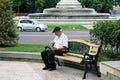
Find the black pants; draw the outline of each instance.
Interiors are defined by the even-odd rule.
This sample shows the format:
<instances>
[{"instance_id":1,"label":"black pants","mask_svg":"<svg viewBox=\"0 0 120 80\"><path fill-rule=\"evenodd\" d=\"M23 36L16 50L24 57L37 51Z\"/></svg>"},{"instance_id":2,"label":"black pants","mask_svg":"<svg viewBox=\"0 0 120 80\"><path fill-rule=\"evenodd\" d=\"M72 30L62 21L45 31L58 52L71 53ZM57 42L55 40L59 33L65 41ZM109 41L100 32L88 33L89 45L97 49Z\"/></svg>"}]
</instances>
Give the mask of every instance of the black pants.
<instances>
[{"instance_id":1,"label":"black pants","mask_svg":"<svg viewBox=\"0 0 120 80\"><path fill-rule=\"evenodd\" d=\"M59 50L49 50L45 51L42 51L41 54L42 59L46 67L56 68L55 60L54 56L57 55L63 55L64 52Z\"/></svg>"}]
</instances>

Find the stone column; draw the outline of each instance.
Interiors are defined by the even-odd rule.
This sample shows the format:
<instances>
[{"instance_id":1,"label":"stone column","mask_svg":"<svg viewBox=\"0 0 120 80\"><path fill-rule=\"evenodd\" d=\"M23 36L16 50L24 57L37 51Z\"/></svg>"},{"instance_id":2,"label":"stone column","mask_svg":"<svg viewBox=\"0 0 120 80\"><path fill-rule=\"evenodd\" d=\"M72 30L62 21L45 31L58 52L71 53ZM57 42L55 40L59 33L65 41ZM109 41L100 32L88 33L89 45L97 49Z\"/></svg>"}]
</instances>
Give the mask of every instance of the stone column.
<instances>
[{"instance_id":1,"label":"stone column","mask_svg":"<svg viewBox=\"0 0 120 80\"><path fill-rule=\"evenodd\" d=\"M82 8L80 1L79 3L78 0L59 0L61 1L57 4L56 8L71 8L69 9L74 8Z\"/></svg>"}]
</instances>

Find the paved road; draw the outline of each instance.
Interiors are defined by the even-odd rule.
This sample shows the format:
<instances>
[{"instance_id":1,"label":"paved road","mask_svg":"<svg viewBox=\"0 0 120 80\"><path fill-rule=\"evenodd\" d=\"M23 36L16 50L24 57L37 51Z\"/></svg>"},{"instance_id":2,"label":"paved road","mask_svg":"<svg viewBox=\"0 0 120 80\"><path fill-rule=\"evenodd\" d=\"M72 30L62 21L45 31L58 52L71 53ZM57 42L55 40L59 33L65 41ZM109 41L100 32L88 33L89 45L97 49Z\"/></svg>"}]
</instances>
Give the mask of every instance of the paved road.
<instances>
[{"instance_id":1,"label":"paved road","mask_svg":"<svg viewBox=\"0 0 120 80\"><path fill-rule=\"evenodd\" d=\"M18 32L19 36L20 36L19 43L28 44L49 44L49 43L54 37L55 35L51 32L53 31L49 31L45 32ZM64 31L64 32L68 37L70 39L80 39L89 40L90 38L89 31Z\"/></svg>"}]
</instances>

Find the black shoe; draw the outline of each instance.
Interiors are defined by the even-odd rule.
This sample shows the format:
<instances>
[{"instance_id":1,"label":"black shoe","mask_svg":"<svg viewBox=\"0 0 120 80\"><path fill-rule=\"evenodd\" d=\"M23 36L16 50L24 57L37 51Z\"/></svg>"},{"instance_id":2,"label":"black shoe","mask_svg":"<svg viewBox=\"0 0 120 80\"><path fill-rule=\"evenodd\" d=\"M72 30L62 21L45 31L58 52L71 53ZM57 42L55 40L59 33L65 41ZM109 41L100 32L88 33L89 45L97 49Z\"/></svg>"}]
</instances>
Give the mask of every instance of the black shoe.
<instances>
[{"instance_id":1,"label":"black shoe","mask_svg":"<svg viewBox=\"0 0 120 80\"><path fill-rule=\"evenodd\" d=\"M49 68L49 71L53 71L57 69L55 68Z\"/></svg>"},{"instance_id":2,"label":"black shoe","mask_svg":"<svg viewBox=\"0 0 120 80\"><path fill-rule=\"evenodd\" d=\"M44 67L43 70L47 70L51 68L49 67Z\"/></svg>"}]
</instances>

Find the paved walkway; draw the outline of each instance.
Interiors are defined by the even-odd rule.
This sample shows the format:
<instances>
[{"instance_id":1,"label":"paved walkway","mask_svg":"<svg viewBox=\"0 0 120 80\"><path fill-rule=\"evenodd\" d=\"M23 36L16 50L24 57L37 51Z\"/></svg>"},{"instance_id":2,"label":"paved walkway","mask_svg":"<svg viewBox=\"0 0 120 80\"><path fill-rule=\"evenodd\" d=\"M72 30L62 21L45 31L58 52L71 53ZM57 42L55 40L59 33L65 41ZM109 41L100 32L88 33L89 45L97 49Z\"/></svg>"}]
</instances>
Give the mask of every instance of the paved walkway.
<instances>
[{"instance_id":1,"label":"paved walkway","mask_svg":"<svg viewBox=\"0 0 120 80\"><path fill-rule=\"evenodd\" d=\"M0 61L0 80L82 80L83 71L76 69L71 68L63 66L59 67L57 65L57 70L55 71L49 72L51 71L43 71L42 68L43 67L45 66L41 63L33 62L28 62L12 61ZM89 73L87 75L87 79L85 80L100 80L100 78L96 77L96 75Z\"/></svg>"}]
</instances>

